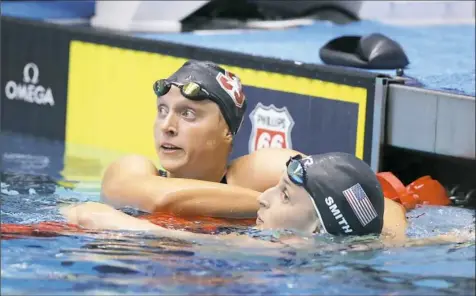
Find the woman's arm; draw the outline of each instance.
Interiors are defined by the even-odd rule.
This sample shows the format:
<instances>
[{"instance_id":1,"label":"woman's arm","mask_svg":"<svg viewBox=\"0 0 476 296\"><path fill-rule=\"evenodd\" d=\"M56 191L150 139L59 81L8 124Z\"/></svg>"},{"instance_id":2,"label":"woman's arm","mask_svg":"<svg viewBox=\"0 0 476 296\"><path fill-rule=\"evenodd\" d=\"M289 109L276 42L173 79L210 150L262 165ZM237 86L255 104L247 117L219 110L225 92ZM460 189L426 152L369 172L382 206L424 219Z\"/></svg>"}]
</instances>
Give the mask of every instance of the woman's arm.
<instances>
[{"instance_id":1,"label":"woman's arm","mask_svg":"<svg viewBox=\"0 0 476 296\"><path fill-rule=\"evenodd\" d=\"M128 215L108 205L94 202L89 202L81 204L65 207L60 210L62 214L66 217L68 223L75 224L87 229L94 230L113 230L136 231L143 231L163 237L167 237L186 240L190 240L202 242L217 240L230 243L234 246L241 247L250 247L279 248L283 245L249 237L245 235L228 234L226 235L212 235L195 233L177 230L167 229L154 224L146 220L136 218Z\"/></svg>"},{"instance_id":2,"label":"woman's arm","mask_svg":"<svg viewBox=\"0 0 476 296\"><path fill-rule=\"evenodd\" d=\"M87 202L78 205L68 206L60 209L60 211L67 220L68 223L74 224L90 230L113 230L136 231L146 231L157 235L177 238L182 239L187 239L202 238L206 235L182 231L167 229L154 224L146 220L136 218L128 215L108 205L94 202Z\"/></svg>"},{"instance_id":3,"label":"woman's arm","mask_svg":"<svg viewBox=\"0 0 476 296\"><path fill-rule=\"evenodd\" d=\"M132 206L148 212L164 211L180 216L204 216L228 218L254 218L259 207L257 199L260 193L256 191L242 187L198 180L173 178L165 178L157 175L155 167L151 161L141 156L128 156L118 160L109 166L104 175L102 185L102 198L105 203L118 207L123 206Z\"/></svg>"}]
</instances>

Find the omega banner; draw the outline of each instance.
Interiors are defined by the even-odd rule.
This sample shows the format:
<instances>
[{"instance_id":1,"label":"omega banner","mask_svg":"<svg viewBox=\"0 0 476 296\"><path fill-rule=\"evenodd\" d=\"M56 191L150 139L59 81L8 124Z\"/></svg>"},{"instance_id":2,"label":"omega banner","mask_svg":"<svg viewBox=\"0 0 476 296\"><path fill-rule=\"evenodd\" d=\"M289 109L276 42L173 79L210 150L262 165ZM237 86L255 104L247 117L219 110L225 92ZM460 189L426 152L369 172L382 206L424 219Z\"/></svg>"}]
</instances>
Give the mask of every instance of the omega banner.
<instances>
[{"instance_id":1,"label":"omega banner","mask_svg":"<svg viewBox=\"0 0 476 296\"><path fill-rule=\"evenodd\" d=\"M65 142L63 158L82 157L84 149L122 153L138 153L156 159L152 130L156 112L156 99L151 87L157 79L168 76L188 59L210 60L223 66L241 78L248 107L243 123L234 143L232 159L266 147L291 148L307 154L334 151L349 152L370 163L371 151L375 86L377 75L361 71L354 71L321 65L296 64L292 62L150 40L110 35L89 29L74 29L56 25L16 20L2 17L2 68L1 129Z\"/></svg>"}]
</instances>

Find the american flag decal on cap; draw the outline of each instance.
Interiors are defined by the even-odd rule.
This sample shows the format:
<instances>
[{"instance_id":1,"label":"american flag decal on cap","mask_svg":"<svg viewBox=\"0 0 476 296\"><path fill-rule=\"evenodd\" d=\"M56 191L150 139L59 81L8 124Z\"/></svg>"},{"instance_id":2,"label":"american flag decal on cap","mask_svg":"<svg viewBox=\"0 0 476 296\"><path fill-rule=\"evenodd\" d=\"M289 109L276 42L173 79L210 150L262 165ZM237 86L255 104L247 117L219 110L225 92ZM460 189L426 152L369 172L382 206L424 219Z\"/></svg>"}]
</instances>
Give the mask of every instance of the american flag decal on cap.
<instances>
[{"instance_id":1,"label":"american flag decal on cap","mask_svg":"<svg viewBox=\"0 0 476 296\"><path fill-rule=\"evenodd\" d=\"M365 192L359 183L358 183L342 192L344 195L354 212L357 217L362 225L365 226L378 216L377 215L376 211Z\"/></svg>"}]
</instances>

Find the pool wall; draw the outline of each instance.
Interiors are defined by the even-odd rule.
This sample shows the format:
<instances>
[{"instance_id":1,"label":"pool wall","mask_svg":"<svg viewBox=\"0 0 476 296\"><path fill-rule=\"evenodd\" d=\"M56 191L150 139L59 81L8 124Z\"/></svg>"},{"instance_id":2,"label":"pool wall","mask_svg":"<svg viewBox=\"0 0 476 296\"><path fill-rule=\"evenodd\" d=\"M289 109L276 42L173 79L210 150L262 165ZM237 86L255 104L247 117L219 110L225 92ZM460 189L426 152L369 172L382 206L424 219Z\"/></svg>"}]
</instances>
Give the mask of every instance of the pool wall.
<instances>
[{"instance_id":1,"label":"pool wall","mask_svg":"<svg viewBox=\"0 0 476 296\"><path fill-rule=\"evenodd\" d=\"M33 135L65 142L65 155L76 154L70 147L85 146L126 153L139 153L155 159L152 129L156 111L156 100L151 86L157 79L168 77L188 59L204 59L218 63L241 78L248 106L242 127L235 143L232 159L264 147L292 148L307 153L334 151L350 152L371 164L373 132L374 115L375 90L379 83L377 78L386 76L367 72L320 65L299 64L292 62L175 44L168 42L152 41L103 33L91 29L77 28L2 17L3 32L2 37L2 87L2 130Z\"/></svg>"}]
</instances>

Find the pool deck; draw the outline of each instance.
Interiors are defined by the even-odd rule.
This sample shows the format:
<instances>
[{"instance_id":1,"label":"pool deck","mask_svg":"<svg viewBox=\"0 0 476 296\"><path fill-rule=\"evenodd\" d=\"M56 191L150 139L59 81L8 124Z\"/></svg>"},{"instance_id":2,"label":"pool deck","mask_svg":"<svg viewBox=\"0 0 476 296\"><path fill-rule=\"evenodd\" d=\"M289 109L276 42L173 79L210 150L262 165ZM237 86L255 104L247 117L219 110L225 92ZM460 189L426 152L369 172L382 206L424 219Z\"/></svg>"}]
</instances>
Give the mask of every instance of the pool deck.
<instances>
[{"instance_id":1,"label":"pool deck","mask_svg":"<svg viewBox=\"0 0 476 296\"><path fill-rule=\"evenodd\" d=\"M339 36L348 35L357 35L361 36L373 33L381 33L397 41L403 48L409 59L410 63L405 70L405 74L418 80L424 88L468 95L475 96L475 27L471 25L438 25L426 26L422 25L404 26L389 25L371 21L363 21L346 25L335 25L328 22L316 22L310 25L294 28L278 30L252 30L242 31L238 34L230 31L211 33L192 33L132 34L138 37L157 40L161 40L197 46L243 53L259 56L276 58L307 63L323 64L319 56L319 49L330 40ZM375 70L373 71L395 76L395 71Z\"/></svg>"},{"instance_id":2,"label":"pool deck","mask_svg":"<svg viewBox=\"0 0 476 296\"><path fill-rule=\"evenodd\" d=\"M128 33L137 37L158 40L162 40L204 47L231 51L260 56L318 64L322 64L319 55L319 49L331 39L344 35L366 35L372 33L381 33L397 41L402 47L410 60L410 64L405 70L405 74L414 78L423 84L423 88L473 96L476 94L475 87L475 24L453 24L427 25L423 23L410 25L392 25L374 21L362 21L345 25L336 25L329 22L321 22L317 21L307 25L293 28L274 30L259 30L212 32L180 33L150 33L146 34L134 33ZM10 1L1 3L2 15L30 19L77 23L89 23L95 12L95 1L91 0L81 1ZM377 72L394 75L394 71L385 71L377 70Z\"/></svg>"}]
</instances>

